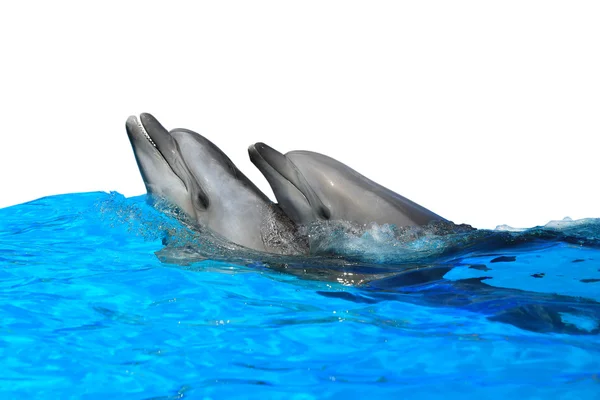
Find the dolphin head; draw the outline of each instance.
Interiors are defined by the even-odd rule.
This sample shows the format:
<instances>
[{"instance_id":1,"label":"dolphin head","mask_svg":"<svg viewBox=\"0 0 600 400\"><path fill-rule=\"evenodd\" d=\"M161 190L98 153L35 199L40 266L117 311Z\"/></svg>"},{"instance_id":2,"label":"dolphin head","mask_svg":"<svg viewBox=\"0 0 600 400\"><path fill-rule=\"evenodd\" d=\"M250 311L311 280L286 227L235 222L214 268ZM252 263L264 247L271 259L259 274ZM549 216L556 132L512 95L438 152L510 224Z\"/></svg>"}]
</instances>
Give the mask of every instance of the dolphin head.
<instances>
[{"instance_id":1,"label":"dolphin head","mask_svg":"<svg viewBox=\"0 0 600 400\"><path fill-rule=\"evenodd\" d=\"M250 159L266 178L272 188L281 208L296 224L306 224L316 220L327 220L331 218L331 211L323 202L317 193L322 179L314 179L309 183L304 175L304 171L300 169L304 163L300 160L299 167L294 161L293 152L285 155L263 143L256 143L248 148Z\"/></svg>"},{"instance_id":2,"label":"dolphin head","mask_svg":"<svg viewBox=\"0 0 600 400\"><path fill-rule=\"evenodd\" d=\"M374 223L402 226L425 225L433 221L445 221L445 219L408 199L374 182L342 163L325 155L308 151L293 151L283 154L263 143L257 143L249 147L250 159L263 174L271 186L280 206L292 220L298 224L306 224L320 220L342 220L365 224Z\"/></svg>"},{"instance_id":3,"label":"dolphin head","mask_svg":"<svg viewBox=\"0 0 600 400\"><path fill-rule=\"evenodd\" d=\"M249 180L219 148L210 141L199 134L188 129L178 128L170 131L171 136L177 145L180 157L185 160L186 172L190 174L190 180L195 183L198 188L192 194L195 200L196 215L203 214L203 218L210 221L214 225L218 225L222 220L247 219L258 212L263 205L273 205L268 198Z\"/></svg>"},{"instance_id":4,"label":"dolphin head","mask_svg":"<svg viewBox=\"0 0 600 400\"><path fill-rule=\"evenodd\" d=\"M199 134L186 129L174 129L169 132L150 114L141 114L139 122L136 117L131 117L127 120L126 127L141 174L149 194L163 199L182 210L190 219L208 228L235 243L254 249L263 250L264 246L261 235L261 229L265 218L274 206L264 194L241 173L227 156L214 144Z\"/></svg>"},{"instance_id":5,"label":"dolphin head","mask_svg":"<svg viewBox=\"0 0 600 400\"><path fill-rule=\"evenodd\" d=\"M146 187L148 194L157 199L164 199L184 212L189 218L196 219L196 209L202 207L202 199L198 199L200 204L194 204L195 199L189 194L198 186L190 180L191 176L180 158L177 144L164 127L151 114L141 114L139 120L134 115L128 118L126 124L126 130L133 149L136 161Z\"/></svg>"}]
</instances>

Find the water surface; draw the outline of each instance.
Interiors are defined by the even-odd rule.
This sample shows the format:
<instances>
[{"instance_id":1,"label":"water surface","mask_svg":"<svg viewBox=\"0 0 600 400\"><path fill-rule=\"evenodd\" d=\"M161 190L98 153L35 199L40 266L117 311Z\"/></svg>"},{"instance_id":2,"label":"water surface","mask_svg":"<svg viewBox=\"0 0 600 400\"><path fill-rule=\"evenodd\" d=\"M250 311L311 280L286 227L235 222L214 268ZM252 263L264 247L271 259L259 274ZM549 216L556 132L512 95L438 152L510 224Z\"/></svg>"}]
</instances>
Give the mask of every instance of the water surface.
<instances>
[{"instance_id":1,"label":"water surface","mask_svg":"<svg viewBox=\"0 0 600 400\"><path fill-rule=\"evenodd\" d=\"M378 225L361 232L342 226L318 226L312 233L312 257L276 257L236 251L208 235L195 235L145 204L143 196L127 199L118 194L88 193L49 197L0 210L0 361L2 398L279 398L283 399L342 398L504 398L511 395L525 398L595 399L600 395L600 220L563 222L520 232L427 229L403 231Z\"/></svg>"}]
</instances>

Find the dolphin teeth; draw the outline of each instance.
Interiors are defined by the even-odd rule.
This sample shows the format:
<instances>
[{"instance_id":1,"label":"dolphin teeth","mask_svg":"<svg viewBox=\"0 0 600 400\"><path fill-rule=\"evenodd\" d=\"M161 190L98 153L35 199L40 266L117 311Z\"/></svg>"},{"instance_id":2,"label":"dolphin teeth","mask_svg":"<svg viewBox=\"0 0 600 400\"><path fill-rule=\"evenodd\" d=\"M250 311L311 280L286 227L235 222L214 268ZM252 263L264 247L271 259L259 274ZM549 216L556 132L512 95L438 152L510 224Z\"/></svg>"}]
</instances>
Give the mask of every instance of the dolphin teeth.
<instances>
[{"instance_id":1,"label":"dolphin teeth","mask_svg":"<svg viewBox=\"0 0 600 400\"><path fill-rule=\"evenodd\" d=\"M136 119L136 121L142 132L148 141L156 148L157 148L157 146L145 129L143 125L139 119Z\"/></svg>"}]
</instances>

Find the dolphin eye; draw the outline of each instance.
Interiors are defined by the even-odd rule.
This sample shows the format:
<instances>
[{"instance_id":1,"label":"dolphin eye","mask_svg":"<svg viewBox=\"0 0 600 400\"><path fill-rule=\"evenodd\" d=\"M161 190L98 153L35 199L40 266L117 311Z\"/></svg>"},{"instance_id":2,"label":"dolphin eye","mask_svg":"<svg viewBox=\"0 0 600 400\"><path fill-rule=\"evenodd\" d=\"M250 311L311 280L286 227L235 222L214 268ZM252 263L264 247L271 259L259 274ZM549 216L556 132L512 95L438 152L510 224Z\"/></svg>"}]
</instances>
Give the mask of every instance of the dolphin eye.
<instances>
[{"instance_id":1,"label":"dolphin eye","mask_svg":"<svg viewBox=\"0 0 600 400\"><path fill-rule=\"evenodd\" d=\"M208 203L202 194L198 195L198 201L202 206L204 209L208 208Z\"/></svg>"},{"instance_id":2,"label":"dolphin eye","mask_svg":"<svg viewBox=\"0 0 600 400\"><path fill-rule=\"evenodd\" d=\"M328 220L331 218L331 214L328 208L327 208L323 206L321 207L319 207L319 213L320 217L326 220Z\"/></svg>"},{"instance_id":3,"label":"dolphin eye","mask_svg":"<svg viewBox=\"0 0 600 400\"><path fill-rule=\"evenodd\" d=\"M200 189L196 194L195 199L196 197L196 203L197 207L195 208L199 208L201 210L205 210L208 208L209 204L208 196L204 193L204 191Z\"/></svg>"}]
</instances>

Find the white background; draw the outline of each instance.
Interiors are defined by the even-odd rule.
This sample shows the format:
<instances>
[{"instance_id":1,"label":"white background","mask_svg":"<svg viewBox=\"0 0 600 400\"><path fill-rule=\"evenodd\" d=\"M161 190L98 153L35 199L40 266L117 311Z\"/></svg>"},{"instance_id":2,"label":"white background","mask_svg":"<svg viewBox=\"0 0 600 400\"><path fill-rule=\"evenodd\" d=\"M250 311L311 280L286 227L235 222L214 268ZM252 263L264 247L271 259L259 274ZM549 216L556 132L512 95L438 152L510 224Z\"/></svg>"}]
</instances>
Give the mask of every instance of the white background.
<instances>
[{"instance_id":1,"label":"white background","mask_svg":"<svg viewBox=\"0 0 600 400\"><path fill-rule=\"evenodd\" d=\"M357 2L345 1L146 2L37 2L3 2L0 8L0 207L58 193L114 190L131 197L145 192L123 125L129 114L152 112L167 128L186 127L202 133L227 153L242 171L273 198L269 185L248 159L246 146L260 140L283 152L300 148L325 153L355 168L363 174L451 220L489 228L502 223L524 228L563 218L600 217L599 159L600 107L600 7L596 1L480 1Z\"/></svg>"}]
</instances>

